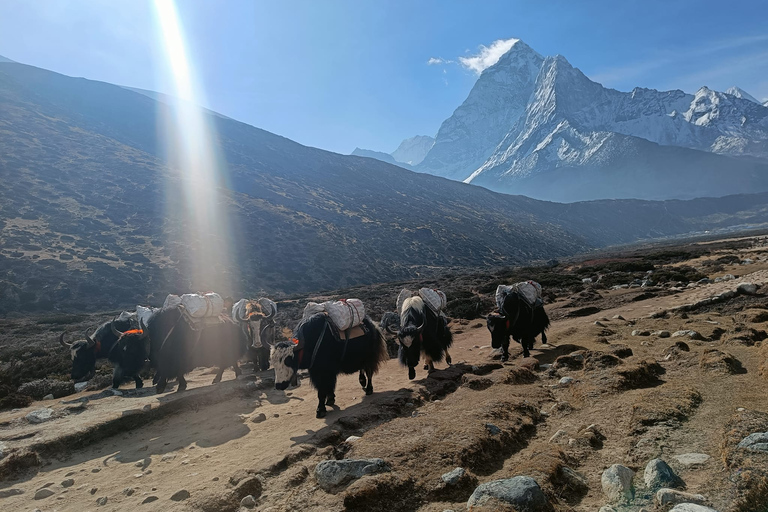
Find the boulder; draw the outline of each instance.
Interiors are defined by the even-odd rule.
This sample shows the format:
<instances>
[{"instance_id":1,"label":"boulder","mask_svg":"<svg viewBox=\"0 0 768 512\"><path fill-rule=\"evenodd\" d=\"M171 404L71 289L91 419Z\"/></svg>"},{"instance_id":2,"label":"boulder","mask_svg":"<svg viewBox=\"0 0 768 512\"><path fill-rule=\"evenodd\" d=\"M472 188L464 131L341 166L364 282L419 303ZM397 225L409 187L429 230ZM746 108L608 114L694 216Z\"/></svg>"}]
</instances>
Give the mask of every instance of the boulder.
<instances>
[{"instance_id":1,"label":"boulder","mask_svg":"<svg viewBox=\"0 0 768 512\"><path fill-rule=\"evenodd\" d=\"M55 493L54 491L48 488L42 488L35 492L34 499L37 500L44 499L54 495Z\"/></svg>"},{"instance_id":2,"label":"boulder","mask_svg":"<svg viewBox=\"0 0 768 512\"><path fill-rule=\"evenodd\" d=\"M31 423L37 424L45 422L53 418L54 410L49 408L43 408L31 412L26 415L26 419Z\"/></svg>"},{"instance_id":3,"label":"boulder","mask_svg":"<svg viewBox=\"0 0 768 512\"><path fill-rule=\"evenodd\" d=\"M644 480L647 487L652 490L656 490L662 488L685 488L685 484L679 476L677 476L669 465L661 459L652 459L646 466L644 473Z\"/></svg>"},{"instance_id":4,"label":"boulder","mask_svg":"<svg viewBox=\"0 0 768 512\"><path fill-rule=\"evenodd\" d=\"M604 493L608 498L611 503L619 503L631 501L634 495L634 490L632 481L635 473L630 469L624 466L618 464L614 464L603 472L601 479L602 488Z\"/></svg>"},{"instance_id":5,"label":"boulder","mask_svg":"<svg viewBox=\"0 0 768 512\"><path fill-rule=\"evenodd\" d=\"M553 509L542 490L533 478L526 476L517 476L513 478L496 480L485 483L477 487L470 497L467 503L467 509L472 510L476 507L492 506L496 503L508 505L521 512L549 512Z\"/></svg>"},{"instance_id":6,"label":"boulder","mask_svg":"<svg viewBox=\"0 0 768 512\"><path fill-rule=\"evenodd\" d=\"M443 482L449 485L455 485L467 471L464 468L458 467L453 470L442 475L441 478Z\"/></svg>"},{"instance_id":7,"label":"boulder","mask_svg":"<svg viewBox=\"0 0 768 512\"><path fill-rule=\"evenodd\" d=\"M762 433L753 433L744 438L736 447L750 451L757 452L768 453L768 432L764 432Z\"/></svg>"},{"instance_id":8,"label":"boulder","mask_svg":"<svg viewBox=\"0 0 768 512\"><path fill-rule=\"evenodd\" d=\"M697 504L691 503L683 503L674 506L669 512L718 512L717 510L709 507Z\"/></svg>"},{"instance_id":9,"label":"boulder","mask_svg":"<svg viewBox=\"0 0 768 512\"><path fill-rule=\"evenodd\" d=\"M354 459L328 460L318 463L315 469L315 477L320 487L325 490L329 491L336 487L340 486L366 475L390 471L389 467L381 458L374 458L372 459Z\"/></svg>"},{"instance_id":10,"label":"boulder","mask_svg":"<svg viewBox=\"0 0 768 512\"><path fill-rule=\"evenodd\" d=\"M703 495L687 493L668 488L659 489L654 496L654 502L657 507L664 509L672 505L675 505L683 503L704 505L708 502Z\"/></svg>"},{"instance_id":11,"label":"boulder","mask_svg":"<svg viewBox=\"0 0 768 512\"><path fill-rule=\"evenodd\" d=\"M692 330L680 330L671 334L671 337L688 337L694 340L702 340L704 339L702 335L696 331Z\"/></svg>"},{"instance_id":12,"label":"boulder","mask_svg":"<svg viewBox=\"0 0 768 512\"><path fill-rule=\"evenodd\" d=\"M752 283L744 282L738 285L736 289L737 293L748 295L756 295L758 286Z\"/></svg>"}]
</instances>

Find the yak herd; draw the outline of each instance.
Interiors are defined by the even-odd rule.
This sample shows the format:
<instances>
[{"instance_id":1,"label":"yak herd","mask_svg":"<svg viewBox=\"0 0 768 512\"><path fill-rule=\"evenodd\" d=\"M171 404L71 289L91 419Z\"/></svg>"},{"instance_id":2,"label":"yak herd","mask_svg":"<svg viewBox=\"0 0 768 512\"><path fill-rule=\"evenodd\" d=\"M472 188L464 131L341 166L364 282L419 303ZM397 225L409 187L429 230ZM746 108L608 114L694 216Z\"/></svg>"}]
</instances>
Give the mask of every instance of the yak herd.
<instances>
[{"instance_id":1,"label":"yak herd","mask_svg":"<svg viewBox=\"0 0 768 512\"><path fill-rule=\"evenodd\" d=\"M67 343L63 332L58 341L70 350L73 363L71 377L76 382L88 381L95 375L97 359L107 359L114 365L113 387L117 388L126 378L133 378L138 389L144 385L140 374L148 364L155 370L153 383L158 393L163 393L169 379L176 379L178 392L187 389L185 375L197 367L218 367L213 384L220 382L224 369L232 367L236 376L240 375L239 361L248 355L253 361L255 371L274 367L276 388L282 390L297 384L299 370L306 370L318 394L317 418L326 416L326 406L334 406L336 381L339 374L359 373L359 381L367 396L373 393L372 377L388 357L384 332L397 338L399 362L408 369L408 379L414 379L421 356L425 359L424 370L433 372L435 363L451 363L450 349L453 339L445 314L422 296L403 290L398 298L397 311L384 314L378 325L366 315L359 324L344 331L337 328L325 312L305 316L295 329L291 340L275 342L274 309L268 311L260 306L260 301L248 301L245 314L236 314L207 323L194 322L185 312L183 306L154 310L148 317L126 312L98 327L92 336L87 330L83 339ZM497 299L498 312L486 316L493 349L501 349L503 362L508 360L510 337L521 344L526 358L539 334L545 345L549 320L540 300L534 301L514 287L506 287L505 295Z\"/></svg>"}]
</instances>

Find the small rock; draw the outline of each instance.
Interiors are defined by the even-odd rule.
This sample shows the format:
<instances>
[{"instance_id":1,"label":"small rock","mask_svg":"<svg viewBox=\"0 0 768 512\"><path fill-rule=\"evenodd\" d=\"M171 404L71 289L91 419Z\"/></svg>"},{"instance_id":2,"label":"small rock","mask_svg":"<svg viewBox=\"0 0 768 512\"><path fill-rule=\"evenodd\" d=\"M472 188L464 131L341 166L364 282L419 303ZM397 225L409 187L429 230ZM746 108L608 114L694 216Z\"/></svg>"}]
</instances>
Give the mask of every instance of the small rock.
<instances>
[{"instance_id":1,"label":"small rock","mask_svg":"<svg viewBox=\"0 0 768 512\"><path fill-rule=\"evenodd\" d=\"M594 324L595 325L601 327L606 327L606 326L603 322L599 321L595 321Z\"/></svg>"},{"instance_id":2,"label":"small rock","mask_svg":"<svg viewBox=\"0 0 768 512\"><path fill-rule=\"evenodd\" d=\"M11 497L12 496L24 494L24 490L16 488L10 488L12 489L8 489L0 490L0 499L5 498Z\"/></svg>"},{"instance_id":3,"label":"small rock","mask_svg":"<svg viewBox=\"0 0 768 512\"><path fill-rule=\"evenodd\" d=\"M262 423L260 422L266 421L267 417L264 413L259 413L251 418L251 422L256 423Z\"/></svg>"},{"instance_id":4,"label":"small rock","mask_svg":"<svg viewBox=\"0 0 768 512\"><path fill-rule=\"evenodd\" d=\"M669 512L718 512L717 510L709 507L697 504L689 503L682 503L674 506Z\"/></svg>"},{"instance_id":5,"label":"small rock","mask_svg":"<svg viewBox=\"0 0 768 512\"><path fill-rule=\"evenodd\" d=\"M177 454L173 453L167 453L161 457L161 462L167 462L175 459ZM140 460L139 467L143 466L143 464Z\"/></svg>"},{"instance_id":6,"label":"small rock","mask_svg":"<svg viewBox=\"0 0 768 512\"><path fill-rule=\"evenodd\" d=\"M492 435L497 435L501 433L501 429L498 427L490 423L486 423L485 426L486 430Z\"/></svg>"},{"instance_id":7,"label":"small rock","mask_svg":"<svg viewBox=\"0 0 768 512\"><path fill-rule=\"evenodd\" d=\"M95 488L91 488L89 492L92 496L93 495L98 491L98 488L94 487Z\"/></svg>"},{"instance_id":8,"label":"small rock","mask_svg":"<svg viewBox=\"0 0 768 512\"><path fill-rule=\"evenodd\" d=\"M152 405L151 404L147 404L143 406L141 410L144 412L147 412L151 410L152 409Z\"/></svg>"},{"instance_id":9,"label":"small rock","mask_svg":"<svg viewBox=\"0 0 768 512\"><path fill-rule=\"evenodd\" d=\"M140 503L142 504L146 504L151 503L158 500L159 498L156 496L148 496Z\"/></svg>"},{"instance_id":10,"label":"small rock","mask_svg":"<svg viewBox=\"0 0 768 512\"><path fill-rule=\"evenodd\" d=\"M449 485L455 485L463 477L466 472L464 468L458 467L453 470L449 472L442 475L441 477L442 481Z\"/></svg>"},{"instance_id":11,"label":"small rock","mask_svg":"<svg viewBox=\"0 0 768 512\"><path fill-rule=\"evenodd\" d=\"M679 476L677 476L669 465L661 459L652 459L647 465L644 471L644 480L647 487L652 490L656 490L662 488L685 488L685 484Z\"/></svg>"},{"instance_id":12,"label":"small rock","mask_svg":"<svg viewBox=\"0 0 768 512\"><path fill-rule=\"evenodd\" d=\"M190 497L190 493L186 490L182 489L173 494L170 498L173 501L183 501L189 498Z\"/></svg>"},{"instance_id":13,"label":"small rock","mask_svg":"<svg viewBox=\"0 0 768 512\"><path fill-rule=\"evenodd\" d=\"M74 483L74 479L69 478L62 481L60 485L63 487L67 488L73 486L75 482Z\"/></svg>"},{"instance_id":14,"label":"small rock","mask_svg":"<svg viewBox=\"0 0 768 512\"><path fill-rule=\"evenodd\" d=\"M587 490L589 486L587 478L585 476L566 466L563 466L561 470L562 479L565 481L570 489L581 492Z\"/></svg>"},{"instance_id":15,"label":"small rock","mask_svg":"<svg viewBox=\"0 0 768 512\"><path fill-rule=\"evenodd\" d=\"M692 330L680 330L673 333L670 337L688 337L695 340L702 340L704 339L702 335L696 331Z\"/></svg>"},{"instance_id":16,"label":"small rock","mask_svg":"<svg viewBox=\"0 0 768 512\"><path fill-rule=\"evenodd\" d=\"M318 463L315 469L315 477L320 487L327 491L351 481L366 475L384 472L388 472L390 468L382 459L376 458L371 459L354 459L328 460Z\"/></svg>"},{"instance_id":17,"label":"small rock","mask_svg":"<svg viewBox=\"0 0 768 512\"><path fill-rule=\"evenodd\" d=\"M652 335L662 338L669 338L671 335L670 331L664 330L658 330L660 331L656 331L652 332Z\"/></svg>"},{"instance_id":18,"label":"small rock","mask_svg":"<svg viewBox=\"0 0 768 512\"><path fill-rule=\"evenodd\" d=\"M625 320L625 318L621 315L617 314L612 317L614 319L621 320Z\"/></svg>"},{"instance_id":19,"label":"small rock","mask_svg":"<svg viewBox=\"0 0 768 512\"><path fill-rule=\"evenodd\" d=\"M98 499L97 500L97 504L98 506L102 506L106 505L108 501L108 497L104 496L106 497L101 497Z\"/></svg>"},{"instance_id":20,"label":"small rock","mask_svg":"<svg viewBox=\"0 0 768 512\"><path fill-rule=\"evenodd\" d=\"M635 473L630 469L624 466L618 464L614 464L603 472L601 479L602 488L604 493L612 503L618 503L631 501L634 494L633 483L632 481Z\"/></svg>"},{"instance_id":21,"label":"small rock","mask_svg":"<svg viewBox=\"0 0 768 512\"><path fill-rule=\"evenodd\" d=\"M754 433L747 436L739 443L737 447L750 451L768 453L768 432L761 433Z\"/></svg>"},{"instance_id":22,"label":"small rock","mask_svg":"<svg viewBox=\"0 0 768 512\"><path fill-rule=\"evenodd\" d=\"M38 424L52 419L55 410L48 408L43 408L31 412L27 414L25 418L31 423Z\"/></svg>"},{"instance_id":23,"label":"small rock","mask_svg":"<svg viewBox=\"0 0 768 512\"><path fill-rule=\"evenodd\" d=\"M352 443L361 439L361 437L360 436L356 436L352 435L347 438L346 438L345 442L350 443Z\"/></svg>"},{"instance_id":24,"label":"small rock","mask_svg":"<svg viewBox=\"0 0 768 512\"><path fill-rule=\"evenodd\" d=\"M748 295L755 295L757 292L757 285L750 283L745 282L741 283L737 286L736 292L741 294Z\"/></svg>"},{"instance_id":25,"label":"small rock","mask_svg":"<svg viewBox=\"0 0 768 512\"><path fill-rule=\"evenodd\" d=\"M559 386L569 386L575 383L575 379L571 377L566 376L561 378L558 383Z\"/></svg>"},{"instance_id":26,"label":"small rock","mask_svg":"<svg viewBox=\"0 0 768 512\"><path fill-rule=\"evenodd\" d=\"M112 388L107 391L109 392L114 396L123 396L123 393L117 389Z\"/></svg>"},{"instance_id":27,"label":"small rock","mask_svg":"<svg viewBox=\"0 0 768 512\"><path fill-rule=\"evenodd\" d=\"M467 509L471 510L473 507L494 506L494 501L511 505L514 509L529 512L543 512L551 509L549 502L540 487L533 478L526 476L517 476L513 478L490 481L477 487L470 497L467 503Z\"/></svg>"},{"instance_id":28,"label":"small rock","mask_svg":"<svg viewBox=\"0 0 768 512\"><path fill-rule=\"evenodd\" d=\"M273 416L274 418L278 418L279 416L279 414L278 413L274 413Z\"/></svg>"},{"instance_id":29,"label":"small rock","mask_svg":"<svg viewBox=\"0 0 768 512\"><path fill-rule=\"evenodd\" d=\"M257 503L255 498L251 495L247 495L240 501L240 505L243 507L248 508L253 508L255 507Z\"/></svg>"},{"instance_id":30,"label":"small rock","mask_svg":"<svg viewBox=\"0 0 768 512\"><path fill-rule=\"evenodd\" d=\"M78 392L82 391L88 386L88 382L79 382L74 384L74 388L76 392Z\"/></svg>"},{"instance_id":31,"label":"small rock","mask_svg":"<svg viewBox=\"0 0 768 512\"><path fill-rule=\"evenodd\" d=\"M44 489L40 489L35 493L34 498L36 500L44 499L54 495L55 493L54 491L48 488L42 488Z\"/></svg>"},{"instance_id":32,"label":"small rock","mask_svg":"<svg viewBox=\"0 0 768 512\"><path fill-rule=\"evenodd\" d=\"M689 468L690 467L701 465L709 461L711 458L708 454L694 453L688 453L675 456L675 459L682 465Z\"/></svg>"},{"instance_id":33,"label":"small rock","mask_svg":"<svg viewBox=\"0 0 768 512\"><path fill-rule=\"evenodd\" d=\"M95 468L91 470L91 473L98 473L102 470L99 468Z\"/></svg>"},{"instance_id":34,"label":"small rock","mask_svg":"<svg viewBox=\"0 0 768 512\"><path fill-rule=\"evenodd\" d=\"M54 399L54 395L52 394L48 394L43 397L43 400L52 400Z\"/></svg>"},{"instance_id":35,"label":"small rock","mask_svg":"<svg viewBox=\"0 0 768 512\"><path fill-rule=\"evenodd\" d=\"M651 334L651 332L646 330L633 330L631 333L632 336L650 336Z\"/></svg>"},{"instance_id":36,"label":"small rock","mask_svg":"<svg viewBox=\"0 0 768 512\"><path fill-rule=\"evenodd\" d=\"M617 510L613 507L609 505L605 505L599 509L599 512L617 512Z\"/></svg>"},{"instance_id":37,"label":"small rock","mask_svg":"<svg viewBox=\"0 0 768 512\"><path fill-rule=\"evenodd\" d=\"M671 505L686 503L704 505L708 502L703 495L687 493L668 488L662 488L655 493L654 500L655 504L660 508L664 509Z\"/></svg>"},{"instance_id":38,"label":"small rock","mask_svg":"<svg viewBox=\"0 0 768 512\"><path fill-rule=\"evenodd\" d=\"M121 492L126 496L130 496L134 494L135 492L134 488L128 487Z\"/></svg>"}]
</instances>

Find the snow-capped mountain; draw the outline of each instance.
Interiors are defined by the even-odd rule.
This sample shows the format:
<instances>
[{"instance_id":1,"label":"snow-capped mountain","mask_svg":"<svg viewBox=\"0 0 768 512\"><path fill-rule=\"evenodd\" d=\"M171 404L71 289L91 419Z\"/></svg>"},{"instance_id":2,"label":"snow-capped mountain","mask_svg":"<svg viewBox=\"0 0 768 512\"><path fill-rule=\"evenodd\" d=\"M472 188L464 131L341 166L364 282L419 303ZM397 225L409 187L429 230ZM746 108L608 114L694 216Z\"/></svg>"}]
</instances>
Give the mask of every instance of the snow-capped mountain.
<instances>
[{"instance_id":1,"label":"snow-capped mountain","mask_svg":"<svg viewBox=\"0 0 768 512\"><path fill-rule=\"evenodd\" d=\"M397 162L404 163L413 166L421 163L434 144L435 138L428 136L419 135L403 140L396 150L390 154Z\"/></svg>"},{"instance_id":2,"label":"snow-capped mountain","mask_svg":"<svg viewBox=\"0 0 768 512\"><path fill-rule=\"evenodd\" d=\"M737 86L733 86L726 90L725 93L739 98L746 99L753 102L759 104L763 104L751 95Z\"/></svg>"},{"instance_id":3,"label":"snow-capped mountain","mask_svg":"<svg viewBox=\"0 0 768 512\"><path fill-rule=\"evenodd\" d=\"M616 197L672 198L725 194L723 187L734 192L768 190L768 109L742 90L734 87L724 94L704 87L694 94L637 88L628 93L606 88L591 80L561 56L544 58L519 40L498 62L483 72L463 104L441 125L433 147L416 170L485 186L500 191L566 201ZM638 185L641 180L653 180L649 187Z\"/></svg>"}]
</instances>

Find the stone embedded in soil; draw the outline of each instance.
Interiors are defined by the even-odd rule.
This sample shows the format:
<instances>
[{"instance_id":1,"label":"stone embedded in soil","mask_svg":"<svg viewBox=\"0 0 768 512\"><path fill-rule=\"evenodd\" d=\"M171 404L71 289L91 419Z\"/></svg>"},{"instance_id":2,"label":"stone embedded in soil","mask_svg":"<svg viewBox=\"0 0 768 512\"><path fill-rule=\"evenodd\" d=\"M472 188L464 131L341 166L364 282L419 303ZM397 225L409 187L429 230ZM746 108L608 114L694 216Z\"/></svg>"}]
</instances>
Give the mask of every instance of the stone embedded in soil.
<instances>
[{"instance_id":1,"label":"stone embedded in soil","mask_svg":"<svg viewBox=\"0 0 768 512\"><path fill-rule=\"evenodd\" d=\"M561 378L558 383L559 386L569 386L575 383L575 379L571 377L566 376Z\"/></svg>"},{"instance_id":2,"label":"stone embedded in soil","mask_svg":"<svg viewBox=\"0 0 768 512\"><path fill-rule=\"evenodd\" d=\"M632 336L650 336L651 334L651 332L646 330L633 330L631 333Z\"/></svg>"},{"instance_id":3,"label":"stone embedded in soil","mask_svg":"<svg viewBox=\"0 0 768 512\"><path fill-rule=\"evenodd\" d=\"M255 423L259 423L267 420L265 413L259 413L251 418L251 422Z\"/></svg>"},{"instance_id":4,"label":"stone embedded in soil","mask_svg":"<svg viewBox=\"0 0 768 512\"><path fill-rule=\"evenodd\" d=\"M511 505L516 510L531 512L543 512L552 510L547 498L535 480L527 476L517 476L513 478L490 481L477 487L470 497L467 503L467 509L489 505L493 505L494 502Z\"/></svg>"},{"instance_id":5,"label":"stone embedded in soil","mask_svg":"<svg viewBox=\"0 0 768 512\"><path fill-rule=\"evenodd\" d=\"M74 483L74 479L71 478L63 480L60 485L65 488L73 486L75 482Z\"/></svg>"},{"instance_id":6,"label":"stone embedded in soil","mask_svg":"<svg viewBox=\"0 0 768 512\"><path fill-rule=\"evenodd\" d=\"M658 330L660 331L655 331L651 333L653 335L662 338L667 338L671 337L671 335L670 331L664 330Z\"/></svg>"},{"instance_id":7,"label":"stone embedded in soil","mask_svg":"<svg viewBox=\"0 0 768 512\"><path fill-rule=\"evenodd\" d=\"M443 482L449 485L455 485L461 478L466 473L465 469L461 467L458 467L453 470L442 475L441 478Z\"/></svg>"},{"instance_id":8,"label":"stone embedded in soil","mask_svg":"<svg viewBox=\"0 0 768 512\"><path fill-rule=\"evenodd\" d=\"M82 391L88 386L88 382L79 382L74 384L74 388L76 392L78 392Z\"/></svg>"},{"instance_id":9,"label":"stone embedded in soil","mask_svg":"<svg viewBox=\"0 0 768 512\"><path fill-rule=\"evenodd\" d=\"M673 505L684 503L689 503L703 505L707 503L706 498L702 495L683 492L673 489L667 488L659 489L654 496L654 502L658 507L663 509Z\"/></svg>"},{"instance_id":10,"label":"stone embedded in soil","mask_svg":"<svg viewBox=\"0 0 768 512\"><path fill-rule=\"evenodd\" d=\"M127 488L126 488L122 491L125 496L130 496L134 494L135 492L135 490L133 488L129 487Z\"/></svg>"},{"instance_id":11,"label":"stone embedded in soil","mask_svg":"<svg viewBox=\"0 0 768 512\"><path fill-rule=\"evenodd\" d=\"M688 468L706 463L712 458L708 454L695 453L688 453L675 456L675 459L682 465Z\"/></svg>"},{"instance_id":12,"label":"stone embedded in soil","mask_svg":"<svg viewBox=\"0 0 768 512\"><path fill-rule=\"evenodd\" d=\"M737 447L750 451L768 453L768 432L758 433L760 432L749 435L742 440Z\"/></svg>"},{"instance_id":13,"label":"stone embedded in soil","mask_svg":"<svg viewBox=\"0 0 768 512\"><path fill-rule=\"evenodd\" d=\"M694 340L704 340L703 336L695 330L679 330L673 333L672 333L671 337L688 337Z\"/></svg>"},{"instance_id":14,"label":"stone embedded in soil","mask_svg":"<svg viewBox=\"0 0 768 512\"><path fill-rule=\"evenodd\" d=\"M159 498L156 496L148 496L140 503L142 504L146 504L151 503L158 500Z\"/></svg>"},{"instance_id":15,"label":"stone embedded in soil","mask_svg":"<svg viewBox=\"0 0 768 512\"><path fill-rule=\"evenodd\" d=\"M717 510L709 507L697 504L689 503L682 503L674 506L669 512L718 512Z\"/></svg>"},{"instance_id":16,"label":"stone embedded in soil","mask_svg":"<svg viewBox=\"0 0 768 512\"><path fill-rule=\"evenodd\" d=\"M485 426L486 430L492 435L498 435L501 433L501 429L495 425L494 425L490 423L486 423Z\"/></svg>"},{"instance_id":17,"label":"stone embedded in soil","mask_svg":"<svg viewBox=\"0 0 768 512\"><path fill-rule=\"evenodd\" d=\"M43 408L31 412L27 414L25 418L31 423L36 424L42 423L47 421L53 418L54 410L49 408Z\"/></svg>"},{"instance_id":18,"label":"stone embedded in soil","mask_svg":"<svg viewBox=\"0 0 768 512\"><path fill-rule=\"evenodd\" d=\"M8 489L0 490L0 499L18 495L23 494L24 494L24 490L16 488L10 488L12 489Z\"/></svg>"},{"instance_id":19,"label":"stone embedded in soil","mask_svg":"<svg viewBox=\"0 0 768 512\"><path fill-rule=\"evenodd\" d=\"M635 473L630 469L624 466L618 464L614 464L603 472L601 479L602 488L604 493L608 498L611 503L627 502L632 500L634 494L633 483L632 481Z\"/></svg>"},{"instance_id":20,"label":"stone embedded in soil","mask_svg":"<svg viewBox=\"0 0 768 512\"><path fill-rule=\"evenodd\" d=\"M315 469L315 477L320 487L327 491L361 477L367 475L390 471L389 467L381 458L374 458L372 459L354 459L328 460L318 463Z\"/></svg>"},{"instance_id":21,"label":"stone embedded in soil","mask_svg":"<svg viewBox=\"0 0 768 512\"><path fill-rule=\"evenodd\" d=\"M562 479L570 489L579 492L583 492L589 489L588 479L580 473L566 466L563 466L560 471Z\"/></svg>"},{"instance_id":22,"label":"stone embedded in soil","mask_svg":"<svg viewBox=\"0 0 768 512\"><path fill-rule=\"evenodd\" d=\"M55 493L54 491L48 488L42 488L44 489L40 489L35 493L34 498L36 500L44 499L54 495Z\"/></svg>"},{"instance_id":23,"label":"stone embedded in soil","mask_svg":"<svg viewBox=\"0 0 768 512\"><path fill-rule=\"evenodd\" d=\"M652 490L656 490L662 488L685 488L685 484L679 476L675 474L671 467L667 463L661 459L652 459L646 466L644 472L644 481L647 487Z\"/></svg>"},{"instance_id":24,"label":"stone embedded in soil","mask_svg":"<svg viewBox=\"0 0 768 512\"><path fill-rule=\"evenodd\" d=\"M102 506L106 505L108 501L108 497L99 497L101 498L97 499L97 504L98 506Z\"/></svg>"},{"instance_id":25,"label":"stone embedded in soil","mask_svg":"<svg viewBox=\"0 0 768 512\"><path fill-rule=\"evenodd\" d=\"M757 285L752 283L744 282L738 285L736 291L739 293L747 295L755 295L757 291Z\"/></svg>"},{"instance_id":26,"label":"stone embedded in soil","mask_svg":"<svg viewBox=\"0 0 768 512\"><path fill-rule=\"evenodd\" d=\"M182 489L173 494L170 498L173 501L183 501L189 498L190 497L190 493L186 490Z\"/></svg>"},{"instance_id":27,"label":"stone embedded in soil","mask_svg":"<svg viewBox=\"0 0 768 512\"><path fill-rule=\"evenodd\" d=\"M248 508L253 508L255 507L257 503L255 498L251 495L247 495L240 501L240 505L243 507Z\"/></svg>"}]
</instances>

